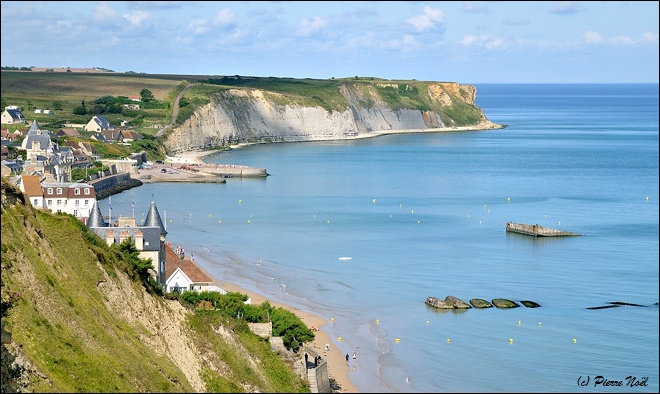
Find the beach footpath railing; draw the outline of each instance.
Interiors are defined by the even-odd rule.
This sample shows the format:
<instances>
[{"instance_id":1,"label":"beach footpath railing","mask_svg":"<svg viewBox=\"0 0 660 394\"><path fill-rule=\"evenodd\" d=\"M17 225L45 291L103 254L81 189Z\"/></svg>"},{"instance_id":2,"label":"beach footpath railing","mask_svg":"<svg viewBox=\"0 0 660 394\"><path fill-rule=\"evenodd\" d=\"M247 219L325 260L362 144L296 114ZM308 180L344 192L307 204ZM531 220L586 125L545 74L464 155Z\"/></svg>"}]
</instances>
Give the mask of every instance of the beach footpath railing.
<instances>
[{"instance_id":1,"label":"beach footpath railing","mask_svg":"<svg viewBox=\"0 0 660 394\"><path fill-rule=\"evenodd\" d=\"M315 393L333 393L332 389L330 385L328 370L327 361L313 349L305 346L304 352L308 354L308 364L306 364L307 378L309 384L310 392ZM313 361L318 358L321 361L317 364Z\"/></svg>"}]
</instances>

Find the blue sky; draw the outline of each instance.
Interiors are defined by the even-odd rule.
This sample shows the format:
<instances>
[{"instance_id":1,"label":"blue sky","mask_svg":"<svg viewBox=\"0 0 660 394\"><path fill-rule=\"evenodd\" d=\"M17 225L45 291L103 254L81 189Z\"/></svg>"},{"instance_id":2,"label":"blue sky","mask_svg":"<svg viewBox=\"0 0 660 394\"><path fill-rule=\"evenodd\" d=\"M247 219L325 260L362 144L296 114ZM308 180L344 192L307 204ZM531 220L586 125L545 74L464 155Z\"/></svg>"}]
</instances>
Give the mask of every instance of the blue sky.
<instances>
[{"instance_id":1,"label":"blue sky","mask_svg":"<svg viewBox=\"0 0 660 394\"><path fill-rule=\"evenodd\" d=\"M159 74L233 75L300 78L363 77L468 83L552 83L659 82L658 3L654 1L540 2L475 1L459 2L408 1L330 2L215 2L141 1L121 2L85 1L79 2L1 1L1 66L35 67L101 67L120 72L130 71Z\"/></svg>"}]
</instances>

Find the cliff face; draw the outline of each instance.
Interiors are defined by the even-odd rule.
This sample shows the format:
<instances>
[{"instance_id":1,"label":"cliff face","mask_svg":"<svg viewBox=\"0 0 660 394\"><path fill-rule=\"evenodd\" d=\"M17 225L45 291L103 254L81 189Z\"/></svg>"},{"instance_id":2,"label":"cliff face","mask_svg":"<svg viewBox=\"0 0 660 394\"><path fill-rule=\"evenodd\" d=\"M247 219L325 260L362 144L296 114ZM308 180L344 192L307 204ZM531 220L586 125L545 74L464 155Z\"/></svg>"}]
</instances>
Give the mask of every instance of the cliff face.
<instances>
[{"instance_id":1,"label":"cliff face","mask_svg":"<svg viewBox=\"0 0 660 394\"><path fill-rule=\"evenodd\" d=\"M239 142L255 142L306 141L360 138L402 130L419 130L467 128L472 129L492 129L502 127L489 121L475 104L476 90L474 86L455 83L418 83L414 84L380 83L367 84L343 83L337 87L347 103L343 110L328 110L319 106L307 106L298 104L292 99L287 103L287 97L283 94L259 89L233 88L214 94L208 104L197 109L192 117L170 131L165 146L172 152L197 150Z\"/></svg>"}]
</instances>

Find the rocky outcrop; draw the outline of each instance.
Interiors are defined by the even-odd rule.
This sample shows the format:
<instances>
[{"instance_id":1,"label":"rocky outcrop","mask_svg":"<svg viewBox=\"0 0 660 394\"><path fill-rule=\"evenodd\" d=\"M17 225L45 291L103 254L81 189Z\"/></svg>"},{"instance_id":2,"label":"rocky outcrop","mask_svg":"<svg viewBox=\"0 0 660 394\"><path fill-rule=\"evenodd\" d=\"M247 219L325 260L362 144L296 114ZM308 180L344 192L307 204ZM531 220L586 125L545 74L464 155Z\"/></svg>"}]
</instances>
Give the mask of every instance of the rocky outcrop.
<instances>
[{"instance_id":1,"label":"rocky outcrop","mask_svg":"<svg viewBox=\"0 0 660 394\"><path fill-rule=\"evenodd\" d=\"M347 104L343 109L329 110L319 106L307 106L296 103L295 99L274 92L247 88L232 88L213 94L209 103L197 109L191 117L169 131L164 144L169 151L176 153L193 150L200 150L243 142L288 142L361 138L404 130L417 130L466 129L477 130L502 128L503 126L490 122L475 104L476 90L474 86L455 83L421 83L417 85L389 84L385 83L369 84L343 83L337 88ZM410 89L415 91L415 97L424 97L417 100L417 105L398 105L397 109L387 104L383 96L383 90L395 96Z\"/></svg>"}]
</instances>

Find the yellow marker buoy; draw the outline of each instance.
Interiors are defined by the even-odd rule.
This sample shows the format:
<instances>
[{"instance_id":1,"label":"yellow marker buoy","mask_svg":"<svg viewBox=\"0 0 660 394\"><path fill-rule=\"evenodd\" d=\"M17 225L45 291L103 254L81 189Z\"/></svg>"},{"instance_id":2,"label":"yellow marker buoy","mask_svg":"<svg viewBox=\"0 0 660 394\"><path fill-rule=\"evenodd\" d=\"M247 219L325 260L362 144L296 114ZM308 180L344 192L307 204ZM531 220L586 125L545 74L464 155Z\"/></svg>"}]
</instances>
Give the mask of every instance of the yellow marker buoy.
<instances>
[{"instance_id":1,"label":"yellow marker buoy","mask_svg":"<svg viewBox=\"0 0 660 394\"><path fill-rule=\"evenodd\" d=\"M521 321L519 319L518 324L519 325L521 325Z\"/></svg>"},{"instance_id":2,"label":"yellow marker buoy","mask_svg":"<svg viewBox=\"0 0 660 394\"><path fill-rule=\"evenodd\" d=\"M509 340L510 345L511 344L513 343L513 339L511 337Z\"/></svg>"},{"instance_id":3,"label":"yellow marker buoy","mask_svg":"<svg viewBox=\"0 0 660 394\"><path fill-rule=\"evenodd\" d=\"M240 204L242 204L242 199L239 199L238 202Z\"/></svg>"},{"instance_id":4,"label":"yellow marker buoy","mask_svg":"<svg viewBox=\"0 0 660 394\"><path fill-rule=\"evenodd\" d=\"M509 198L508 196L507 201L510 201L510 197Z\"/></svg>"},{"instance_id":5,"label":"yellow marker buoy","mask_svg":"<svg viewBox=\"0 0 660 394\"><path fill-rule=\"evenodd\" d=\"M390 213L389 217L391 218L392 216Z\"/></svg>"},{"instance_id":6,"label":"yellow marker buoy","mask_svg":"<svg viewBox=\"0 0 660 394\"><path fill-rule=\"evenodd\" d=\"M426 324L429 325L429 321L427 319Z\"/></svg>"},{"instance_id":7,"label":"yellow marker buoy","mask_svg":"<svg viewBox=\"0 0 660 394\"><path fill-rule=\"evenodd\" d=\"M648 195L646 198L647 202L649 199Z\"/></svg>"},{"instance_id":8,"label":"yellow marker buoy","mask_svg":"<svg viewBox=\"0 0 660 394\"><path fill-rule=\"evenodd\" d=\"M376 319L376 324L379 324L379 319Z\"/></svg>"},{"instance_id":9,"label":"yellow marker buoy","mask_svg":"<svg viewBox=\"0 0 660 394\"><path fill-rule=\"evenodd\" d=\"M249 218L247 221L248 224L252 222L251 221Z\"/></svg>"},{"instance_id":10,"label":"yellow marker buoy","mask_svg":"<svg viewBox=\"0 0 660 394\"><path fill-rule=\"evenodd\" d=\"M540 322L537 324L540 326L543 324Z\"/></svg>"},{"instance_id":11,"label":"yellow marker buoy","mask_svg":"<svg viewBox=\"0 0 660 394\"><path fill-rule=\"evenodd\" d=\"M399 337L398 339L397 337L395 340L396 343L399 343L400 341Z\"/></svg>"},{"instance_id":12,"label":"yellow marker buoy","mask_svg":"<svg viewBox=\"0 0 660 394\"><path fill-rule=\"evenodd\" d=\"M372 199L372 203L376 203L376 199L374 199L376 198Z\"/></svg>"},{"instance_id":13,"label":"yellow marker buoy","mask_svg":"<svg viewBox=\"0 0 660 394\"><path fill-rule=\"evenodd\" d=\"M576 343L577 342L575 337L574 339L573 337L573 343Z\"/></svg>"},{"instance_id":14,"label":"yellow marker buoy","mask_svg":"<svg viewBox=\"0 0 660 394\"><path fill-rule=\"evenodd\" d=\"M212 217L212 214L209 214L209 217Z\"/></svg>"},{"instance_id":15,"label":"yellow marker buoy","mask_svg":"<svg viewBox=\"0 0 660 394\"><path fill-rule=\"evenodd\" d=\"M418 220L417 223L420 224L420 220Z\"/></svg>"},{"instance_id":16,"label":"yellow marker buoy","mask_svg":"<svg viewBox=\"0 0 660 394\"><path fill-rule=\"evenodd\" d=\"M338 339L337 337L338 341L342 341L342 337L338 337Z\"/></svg>"},{"instance_id":17,"label":"yellow marker buoy","mask_svg":"<svg viewBox=\"0 0 660 394\"><path fill-rule=\"evenodd\" d=\"M332 316L331 321L334 321L334 318Z\"/></svg>"},{"instance_id":18,"label":"yellow marker buoy","mask_svg":"<svg viewBox=\"0 0 660 394\"><path fill-rule=\"evenodd\" d=\"M218 219L218 223L221 223L223 221L219 220Z\"/></svg>"},{"instance_id":19,"label":"yellow marker buoy","mask_svg":"<svg viewBox=\"0 0 660 394\"><path fill-rule=\"evenodd\" d=\"M413 210L412 208L411 213L414 213L414 209Z\"/></svg>"},{"instance_id":20,"label":"yellow marker buoy","mask_svg":"<svg viewBox=\"0 0 660 394\"><path fill-rule=\"evenodd\" d=\"M450 338L447 338L447 343L450 343Z\"/></svg>"}]
</instances>

